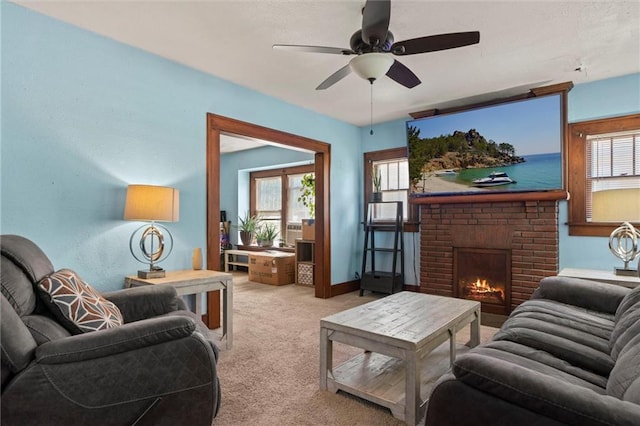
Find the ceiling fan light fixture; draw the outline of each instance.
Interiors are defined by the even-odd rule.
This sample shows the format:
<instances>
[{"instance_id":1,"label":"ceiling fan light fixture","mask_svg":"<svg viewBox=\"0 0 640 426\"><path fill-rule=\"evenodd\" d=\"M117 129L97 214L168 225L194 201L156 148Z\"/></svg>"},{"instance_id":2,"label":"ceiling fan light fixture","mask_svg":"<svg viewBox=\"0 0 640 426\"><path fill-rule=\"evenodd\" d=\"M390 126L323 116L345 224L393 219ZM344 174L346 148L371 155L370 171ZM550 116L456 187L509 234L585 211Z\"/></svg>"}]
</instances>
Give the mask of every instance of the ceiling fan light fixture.
<instances>
[{"instance_id":1,"label":"ceiling fan light fixture","mask_svg":"<svg viewBox=\"0 0 640 426\"><path fill-rule=\"evenodd\" d=\"M355 57L350 61L350 66L353 71L362 78L370 81L375 80L383 76L388 72L394 61L394 59L385 53L374 52L370 53L366 53Z\"/></svg>"}]
</instances>

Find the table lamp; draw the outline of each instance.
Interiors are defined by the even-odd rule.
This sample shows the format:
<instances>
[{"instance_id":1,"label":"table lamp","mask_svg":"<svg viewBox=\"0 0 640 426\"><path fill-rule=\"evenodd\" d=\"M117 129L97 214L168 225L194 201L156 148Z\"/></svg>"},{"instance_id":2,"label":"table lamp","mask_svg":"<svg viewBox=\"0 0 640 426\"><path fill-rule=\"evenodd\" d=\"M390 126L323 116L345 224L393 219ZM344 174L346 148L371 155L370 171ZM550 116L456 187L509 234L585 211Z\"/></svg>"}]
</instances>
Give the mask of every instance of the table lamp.
<instances>
[{"instance_id":1,"label":"table lamp","mask_svg":"<svg viewBox=\"0 0 640 426\"><path fill-rule=\"evenodd\" d=\"M177 222L179 218L179 190L169 187L146 185L128 185L127 190L124 215L125 220L141 221L150 222L150 224L141 226L131 236L129 244L131 253L135 259L142 263L149 264L149 270L138 270L138 277L144 279L165 277L165 271L155 264L167 258L173 247L173 237L167 228L155 222ZM165 251L165 235L167 239L168 247ZM136 255L136 245L140 252Z\"/></svg>"}]
</instances>

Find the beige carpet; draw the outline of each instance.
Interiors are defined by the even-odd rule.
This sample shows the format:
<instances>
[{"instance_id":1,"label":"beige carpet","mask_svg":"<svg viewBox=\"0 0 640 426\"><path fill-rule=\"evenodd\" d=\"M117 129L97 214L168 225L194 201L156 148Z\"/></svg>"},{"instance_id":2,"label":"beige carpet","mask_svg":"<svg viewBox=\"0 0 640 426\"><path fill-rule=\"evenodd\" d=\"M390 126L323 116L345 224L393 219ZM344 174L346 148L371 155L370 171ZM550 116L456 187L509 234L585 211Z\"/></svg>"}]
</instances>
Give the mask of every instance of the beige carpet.
<instances>
[{"instance_id":1,"label":"beige carpet","mask_svg":"<svg viewBox=\"0 0 640 426\"><path fill-rule=\"evenodd\" d=\"M218 369L222 390L222 405L214 424L219 426L238 425L296 425L405 425L393 417L387 409L341 392L336 394L319 390L319 319L383 296L378 295L359 297L356 292L328 299L314 298L312 288L290 285L277 287L248 281L245 273L234 273L234 349L221 352ZM334 343L334 366L363 351L363 350ZM482 342L489 339L497 329L482 326ZM468 340L468 331L458 333L458 339L462 344Z\"/></svg>"}]
</instances>

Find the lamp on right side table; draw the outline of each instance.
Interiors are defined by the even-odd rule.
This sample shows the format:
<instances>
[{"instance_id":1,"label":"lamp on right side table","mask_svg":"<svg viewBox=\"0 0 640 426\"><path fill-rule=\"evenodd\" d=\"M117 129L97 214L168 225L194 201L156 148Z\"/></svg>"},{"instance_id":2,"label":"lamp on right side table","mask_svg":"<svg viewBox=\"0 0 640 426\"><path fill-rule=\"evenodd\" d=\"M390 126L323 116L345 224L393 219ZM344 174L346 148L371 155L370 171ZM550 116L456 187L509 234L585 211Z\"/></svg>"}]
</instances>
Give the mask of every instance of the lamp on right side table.
<instances>
[{"instance_id":1,"label":"lamp on right side table","mask_svg":"<svg viewBox=\"0 0 640 426\"><path fill-rule=\"evenodd\" d=\"M615 267L613 272L617 275L632 276L638 275L638 269L629 268L629 263L631 262L640 255L639 243L640 239L640 230L636 229L628 222L624 222L621 226L615 229L611 234L609 240L609 247L613 254L624 262L624 268Z\"/></svg>"}]
</instances>

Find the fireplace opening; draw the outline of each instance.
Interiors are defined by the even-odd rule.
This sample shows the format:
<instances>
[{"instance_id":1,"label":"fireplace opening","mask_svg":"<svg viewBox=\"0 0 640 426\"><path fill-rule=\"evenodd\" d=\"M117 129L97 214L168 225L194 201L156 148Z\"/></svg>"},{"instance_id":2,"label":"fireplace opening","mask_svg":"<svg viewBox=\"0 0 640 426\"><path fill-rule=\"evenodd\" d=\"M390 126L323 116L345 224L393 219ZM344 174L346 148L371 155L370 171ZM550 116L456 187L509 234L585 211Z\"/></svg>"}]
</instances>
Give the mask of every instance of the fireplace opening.
<instances>
[{"instance_id":1,"label":"fireplace opening","mask_svg":"<svg viewBox=\"0 0 640 426\"><path fill-rule=\"evenodd\" d=\"M464 248L454 247L453 272L454 296L460 298L480 301L482 311L497 314L508 315L510 307L511 279L511 251L503 249Z\"/></svg>"}]
</instances>

